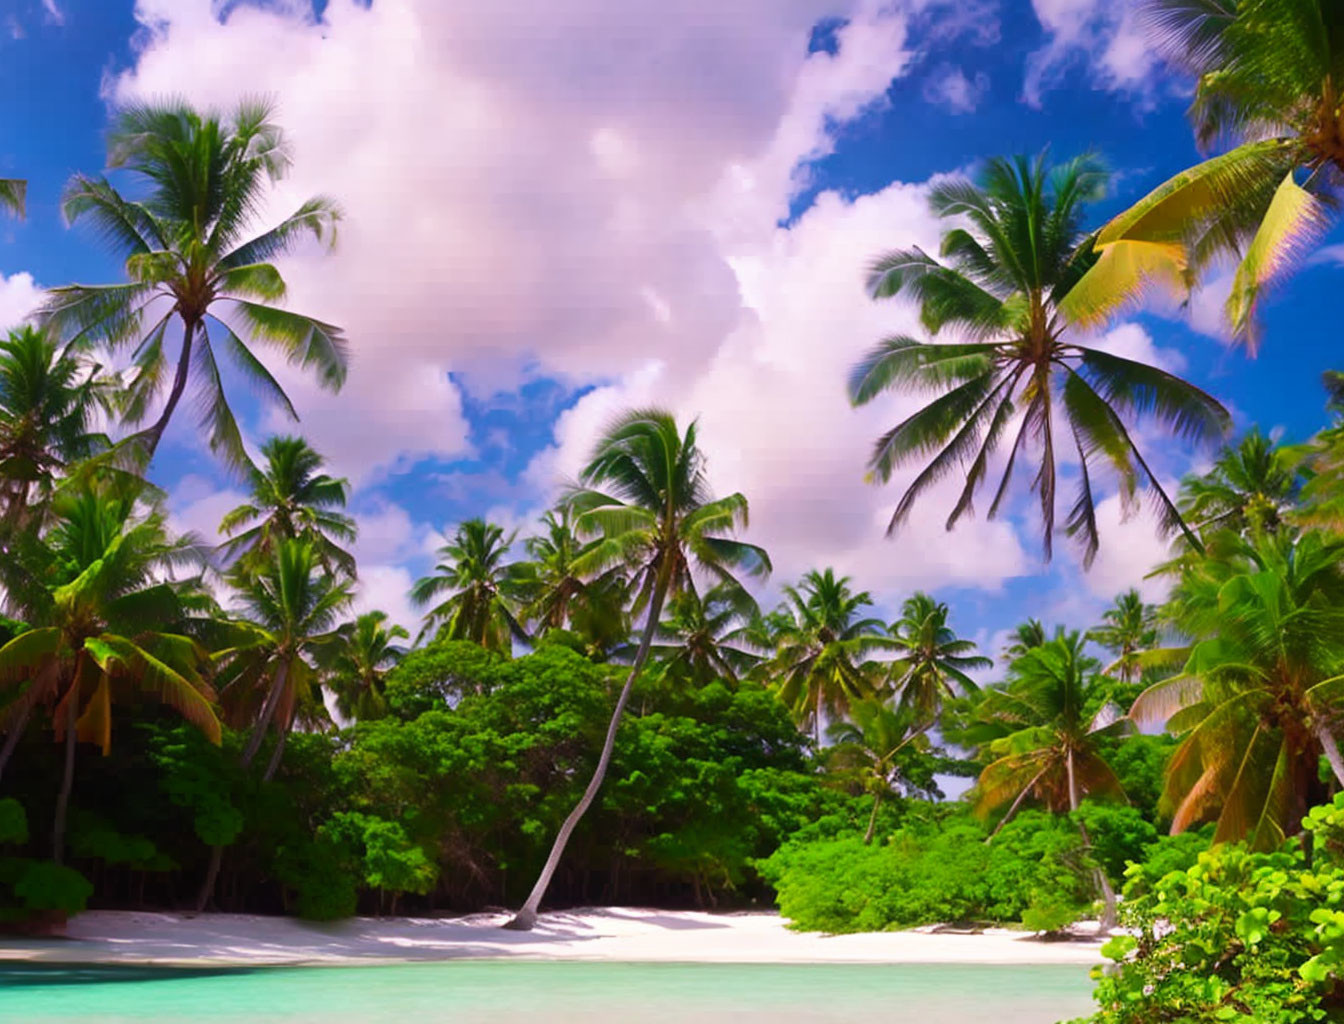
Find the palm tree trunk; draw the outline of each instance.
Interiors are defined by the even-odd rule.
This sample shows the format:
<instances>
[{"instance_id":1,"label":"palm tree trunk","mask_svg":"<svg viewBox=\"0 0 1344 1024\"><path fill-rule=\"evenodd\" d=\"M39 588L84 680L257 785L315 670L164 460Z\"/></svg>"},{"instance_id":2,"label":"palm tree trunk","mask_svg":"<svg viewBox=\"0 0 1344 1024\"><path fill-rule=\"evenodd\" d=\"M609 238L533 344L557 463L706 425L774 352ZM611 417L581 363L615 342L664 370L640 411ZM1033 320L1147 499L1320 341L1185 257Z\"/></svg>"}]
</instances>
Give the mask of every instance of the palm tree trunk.
<instances>
[{"instance_id":1,"label":"palm tree trunk","mask_svg":"<svg viewBox=\"0 0 1344 1024\"><path fill-rule=\"evenodd\" d=\"M1326 723L1321 723L1317 726L1316 734L1328 762L1339 784L1344 787L1344 759L1341 755L1338 742ZM0 767L3 767L3 760L0 758Z\"/></svg>"},{"instance_id":2,"label":"palm tree trunk","mask_svg":"<svg viewBox=\"0 0 1344 1024\"><path fill-rule=\"evenodd\" d=\"M1004 827L1013 819L1028 795L1044 773L1044 769L1021 790L1004 816L997 824L986 839L984 843L989 844L998 833Z\"/></svg>"},{"instance_id":3,"label":"palm tree trunk","mask_svg":"<svg viewBox=\"0 0 1344 1024\"><path fill-rule=\"evenodd\" d=\"M262 777L263 781L269 782L274 776L282 760L288 729L279 730L276 744Z\"/></svg>"},{"instance_id":4,"label":"palm tree trunk","mask_svg":"<svg viewBox=\"0 0 1344 1024\"><path fill-rule=\"evenodd\" d=\"M277 670L271 687L241 757L242 766L247 767L255 757L264 738L265 733L278 706L287 680L288 660L282 660Z\"/></svg>"},{"instance_id":5,"label":"palm tree trunk","mask_svg":"<svg viewBox=\"0 0 1344 1024\"><path fill-rule=\"evenodd\" d=\"M882 799L882 792L875 793L875 799L865 835L863 840L865 845L870 845L874 835L878 812Z\"/></svg>"},{"instance_id":6,"label":"palm tree trunk","mask_svg":"<svg viewBox=\"0 0 1344 1024\"><path fill-rule=\"evenodd\" d=\"M591 805L604 780L620 722L632 688L647 657L655 633L670 580L660 579L651 597L645 629L635 658L621 691L608 728L598 764L580 800L563 823L538 879L521 909L504 927L511 930L528 931L534 926L540 905L573 830Z\"/></svg>"},{"instance_id":7,"label":"palm tree trunk","mask_svg":"<svg viewBox=\"0 0 1344 1024\"><path fill-rule=\"evenodd\" d=\"M199 325L197 320L184 321L182 345L172 387L163 411L153 425L143 433L148 442L145 448L145 462L146 468L152 460L164 432L184 392L188 380L194 337Z\"/></svg>"},{"instance_id":8,"label":"palm tree trunk","mask_svg":"<svg viewBox=\"0 0 1344 1024\"><path fill-rule=\"evenodd\" d=\"M1107 935L1116 926L1117 920L1116 896L1104 869L1100 864L1094 868L1094 881L1103 899L1103 912L1098 929L1098 935ZM1079 807L1079 801L1074 770L1073 753L1071 749L1067 756L1067 766L1070 806L1072 811L1076 813ZM1086 826L1079 820L1078 827L1086 850L1090 851L1092 846Z\"/></svg>"},{"instance_id":9,"label":"palm tree trunk","mask_svg":"<svg viewBox=\"0 0 1344 1024\"><path fill-rule=\"evenodd\" d=\"M9 759L13 754L22 735L32 708L31 703L19 713L15 721L11 723L10 729L3 746L0 750L0 776L2 776Z\"/></svg>"},{"instance_id":10,"label":"palm tree trunk","mask_svg":"<svg viewBox=\"0 0 1344 1024\"><path fill-rule=\"evenodd\" d=\"M73 780L77 739L78 691L68 694L68 707L65 734L64 768L62 782L55 808L52 833L53 861L58 865L63 863L65 842L66 821Z\"/></svg>"}]
</instances>

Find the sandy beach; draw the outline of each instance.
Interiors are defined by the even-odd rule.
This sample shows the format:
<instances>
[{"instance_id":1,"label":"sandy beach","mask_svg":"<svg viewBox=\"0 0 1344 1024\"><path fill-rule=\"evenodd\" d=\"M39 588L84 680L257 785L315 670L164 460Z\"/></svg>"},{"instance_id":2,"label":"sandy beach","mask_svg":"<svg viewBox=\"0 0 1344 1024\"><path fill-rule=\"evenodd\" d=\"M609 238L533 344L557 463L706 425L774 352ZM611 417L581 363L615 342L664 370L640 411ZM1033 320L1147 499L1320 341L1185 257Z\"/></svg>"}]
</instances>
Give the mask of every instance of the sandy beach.
<instances>
[{"instance_id":1,"label":"sandy beach","mask_svg":"<svg viewBox=\"0 0 1344 1024\"><path fill-rule=\"evenodd\" d=\"M0 939L0 960L114 964L354 964L393 961L429 961L456 958L496 958L656 962L757 963L1093 964L1100 962L1099 943L1090 941L1043 942L1019 931L992 929L972 935L923 930L847 935L790 932L779 915L770 913L711 913L609 908L544 914L532 933L502 931L505 914L481 914L458 918L357 918L330 924L314 924L287 918L226 914L181 914L105 911L86 912L71 920L64 939Z\"/></svg>"}]
</instances>

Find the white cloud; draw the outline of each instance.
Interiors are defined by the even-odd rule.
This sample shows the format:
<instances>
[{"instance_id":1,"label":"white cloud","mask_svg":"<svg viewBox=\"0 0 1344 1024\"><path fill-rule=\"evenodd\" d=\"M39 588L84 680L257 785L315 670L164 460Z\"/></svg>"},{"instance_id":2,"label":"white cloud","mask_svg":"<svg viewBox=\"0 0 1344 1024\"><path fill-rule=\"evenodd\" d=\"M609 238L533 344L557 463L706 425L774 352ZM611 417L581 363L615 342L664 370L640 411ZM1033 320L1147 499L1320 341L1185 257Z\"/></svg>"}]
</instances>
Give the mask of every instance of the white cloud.
<instances>
[{"instance_id":1,"label":"white cloud","mask_svg":"<svg viewBox=\"0 0 1344 1024\"><path fill-rule=\"evenodd\" d=\"M419 630L422 614L410 600L409 593L413 580L411 572L405 566L385 564L360 565L360 574L352 609L353 614L361 614L368 611L379 610L386 612L393 623L405 627L413 638Z\"/></svg>"},{"instance_id":2,"label":"white cloud","mask_svg":"<svg viewBox=\"0 0 1344 1024\"><path fill-rule=\"evenodd\" d=\"M1095 87L1131 93L1145 100L1150 99L1159 62L1146 30L1139 20L1137 0L1032 0L1033 11L1048 37L1047 44L1028 57L1023 97L1033 106L1039 106L1044 93L1057 84L1067 69L1076 64L1085 64L1087 76Z\"/></svg>"},{"instance_id":3,"label":"white cloud","mask_svg":"<svg viewBox=\"0 0 1344 1024\"><path fill-rule=\"evenodd\" d=\"M43 296L43 290L26 271L7 276L0 272L0 331L11 329L20 325L40 306Z\"/></svg>"},{"instance_id":4,"label":"white cloud","mask_svg":"<svg viewBox=\"0 0 1344 1024\"><path fill-rule=\"evenodd\" d=\"M241 491L220 487L205 477L190 474L177 481L169 490L169 527L175 534L192 533L205 543L215 545L226 539L219 531L219 525L226 514L247 501L249 497Z\"/></svg>"},{"instance_id":5,"label":"white cloud","mask_svg":"<svg viewBox=\"0 0 1344 1024\"><path fill-rule=\"evenodd\" d=\"M1142 507L1127 517L1117 494L1098 502L1097 508L1098 525L1103 541L1090 571L1082 577L1082 581L1093 596L1107 602L1123 591L1133 587L1138 589L1145 600L1156 603L1165 599L1170 583L1166 578L1148 578L1152 569L1170 558L1170 542L1159 535L1156 523L1148 507ZM1165 480L1164 486L1173 496L1177 485L1174 480Z\"/></svg>"},{"instance_id":6,"label":"white cloud","mask_svg":"<svg viewBox=\"0 0 1344 1024\"><path fill-rule=\"evenodd\" d=\"M935 71L926 81L923 91L925 100L954 114L973 112L990 87L988 75L982 71L969 78L961 67L946 65Z\"/></svg>"},{"instance_id":7,"label":"white cloud","mask_svg":"<svg viewBox=\"0 0 1344 1024\"><path fill-rule=\"evenodd\" d=\"M65 14L60 8L55 0L42 0L42 4L46 21L51 24L58 25L64 25L65 21Z\"/></svg>"}]
</instances>

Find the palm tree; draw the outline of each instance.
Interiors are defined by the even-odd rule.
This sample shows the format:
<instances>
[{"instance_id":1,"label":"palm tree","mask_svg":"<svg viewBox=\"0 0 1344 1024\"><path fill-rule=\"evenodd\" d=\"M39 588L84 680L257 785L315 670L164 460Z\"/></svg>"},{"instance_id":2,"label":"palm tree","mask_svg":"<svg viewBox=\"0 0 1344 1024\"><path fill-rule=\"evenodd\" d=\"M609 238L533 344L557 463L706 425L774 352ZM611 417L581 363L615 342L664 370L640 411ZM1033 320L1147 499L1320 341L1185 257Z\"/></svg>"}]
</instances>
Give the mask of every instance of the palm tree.
<instances>
[{"instance_id":1,"label":"palm tree","mask_svg":"<svg viewBox=\"0 0 1344 1024\"><path fill-rule=\"evenodd\" d=\"M1254 524L1269 530L1278 528L1295 503L1300 482L1293 454L1253 429L1236 444L1223 448L1209 472L1188 476L1182 483L1178 506L1195 531L1201 535L1221 529L1247 530Z\"/></svg>"},{"instance_id":2,"label":"palm tree","mask_svg":"<svg viewBox=\"0 0 1344 1024\"><path fill-rule=\"evenodd\" d=\"M438 549L439 560L432 575L417 580L411 591L412 601L423 607L446 592L449 596L426 611L421 637L436 627L439 639L470 641L507 655L511 652L513 638L527 640L527 634L517 617L518 605L526 590L523 570L503 562L515 537L504 537L503 527L475 517L460 524L450 542Z\"/></svg>"},{"instance_id":3,"label":"palm tree","mask_svg":"<svg viewBox=\"0 0 1344 1024\"><path fill-rule=\"evenodd\" d=\"M1144 667L1141 656L1158 646L1157 608L1144 602L1137 589L1132 588L1117 597L1114 605L1103 613L1104 624L1088 631L1087 638L1101 646L1115 656L1115 660L1104 669L1104 673L1115 675L1124 683L1135 684L1142 678Z\"/></svg>"},{"instance_id":4,"label":"palm tree","mask_svg":"<svg viewBox=\"0 0 1344 1024\"><path fill-rule=\"evenodd\" d=\"M687 590L668 601L668 613L660 623L649 653L661 662L663 672L675 676L684 676L698 686L720 679L733 685L761 659L745 643L746 626L758 612L755 600L740 586L721 584L702 594Z\"/></svg>"},{"instance_id":5,"label":"palm tree","mask_svg":"<svg viewBox=\"0 0 1344 1024\"><path fill-rule=\"evenodd\" d=\"M1344 124L1341 120L1340 68L1344 63L1344 41L1334 0L1147 0L1155 45L1174 63L1198 77L1190 113L1199 143L1207 150L1225 143L1232 147L1170 178L1105 226L1095 239L1102 258L1067 303L1067 312L1077 319L1101 319L1153 281L1186 290L1211 266L1230 255L1238 264L1225 311L1234 335L1254 344L1254 311L1265 286L1300 256L1328 223L1344 182Z\"/></svg>"},{"instance_id":6,"label":"palm tree","mask_svg":"<svg viewBox=\"0 0 1344 1024\"><path fill-rule=\"evenodd\" d=\"M837 577L830 567L823 571L809 571L797 587L786 586L783 614L778 617L773 656L760 667L800 724L810 724L819 749L823 717L841 718L852 704L874 695L874 675L863 666L868 654L895 646L882 620L872 617L860 618L861 610L873 603L868 591L852 592L848 576Z\"/></svg>"},{"instance_id":7,"label":"palm tree","mask_svg":"<svg viewBox=\"0 0 1344 1024\"><path fill-rule=\"evenodd\" d=\"M1084 203L1101 197L1107 176L1095 159L1083 156L1049 169L1043 157L989 160L976 184L958 179L935 186L929 197L937 215L966 223L944 234L941 262L918 248L889 252L873 263L867 285L875 299L907 293L919 302L923 325L933 334L950 325L971 342L926 343L904 335L883 340L852 370L849 386L852 403L864 405L886 390L939 392L938 396L878 439L869 462L871 478L884 482L908 462L929 459L904 492L890 521L889 533L901 526L922 493L964 464L965 482L946 522L949 530L968 512L1007 433L1016 430L988 514L993 519L1001 508L1018 459L1029 440L1040 448L1040 460L1031 485L1040 500L1045 558L1051 556L1056 512L1056 447L1061 430L1079 453L1078 491L1064 530L1080 544L1085 566L1091 563L1099 545L1092 480L1096 461L1108 464L1117 476L1122 500L1131 505L1140 486L1151 490L1164 529L1184 528L1180 515L1130 436L1130 424L1147 415L1183 437L1200 442L1223 436L1230 421L1226 410L1208 394L1165 371L1082 344L1071 336L1061 308L1096 257L1080 226Z\"/></svg>"},{"instance_id":8,"label":"palm tree","mask_svg":"<svg viewBox=\"0 0 1344 1024\"><path fill-rule=\"evenodd\" d=\"M865 845L870 844L874 836L879 809L885 798L898 792L903 781L900 754L908 749L919 752L928 748L927 726L908 707L890 708L880 699L856 701L850 708L850 721L837 722L829 731L833 744L827 755L831 767L846 772L857 772L865 790L873 795L874 801L864 838Z\"/></svg>"},{"instance_id":9,"label":"palm tree","mask_svg":"<svg viewBox=\"0 0 1344 1024\"><path fill-rule=\"evenodd\" d=\"M1084 639L1078 632L1064 633L1028 651L1010 665L1008 683L1002 688L987 691L977 713L996 736L985 744L987 754L994 758L982 771L977 784L976 812L985 815L1009 805L994 834L1030 799L1054 814L1077 812L1083 796L1125 798L1122 786L1106 759L1103 740L1121 734L1130 724L1113 707L1107 706L1092 720L1085 713L1096 678L1096 662L1083 654ZM1102 931L1115 925L1115 895L1103 869L1095 869L1095 882L1104 903ZM1085 847L1091 843L1085 824L1078 822Z\"/></svg>"},{"instance_id":10,"label":"palm tree","mask_svg":"<svg viewBox=\"0 0 1344 1024\"><path fill-rule=\"evenodd\" d=\"M1339 783L1344 785L1344 761L1337 741L1344 714L1344 542L1311 531L1296 537L1287 529L1244 537L1227 531L1210 540L1208 557L1179 562L1180 577L1168 606L1174 627L1190 640L1181 672L1146 689L1129 713L1141 725L1163 723L1183 739L1168 765L1164 800L1172 814L1173 834L1206 820L1217 820L1215 842L1247 840L1258 848L1271 849L1297 830L1308 807L1326 797L1318 777L1320 758L1324 753Z\"/></svg>"},{"instance_id":11,"label":"palm tree","mask_svg":"<svg viewBox=\"0 0 1344 1024\"><path fill-rule=\"evenodd\" d=\"M993 663L990 659L973 653L977 649L974 642L958 638L947 624L948 606L922 593L917 593L903 603L901 617L889 627L899 652L892 663L890 678L901 705L911 709L927 729L936 719L945 696L969 695L979 689L967 672L991 668Z\"/></svg>"},{"instance_id":12,"label":"palm tree","mask_svg":"<svg viewBox=\"0 0 1344 1024\"><path fill-rule=\"evenodd\" d=\"M581 539L574 531L573 510L562 504L544 514L541 521L546 532L523 541L530 560L518 566L520 588L527 598L520 617L532 624L540 637L554 630L568 629L579 635L586 651L592 656L603 657L618 646L629 633L624 609L628 599L620 565L589 579L578 573L575 567L588 550L599 541Z\"/></svg>"},{"instance_id":13,"label":"palm tree","mask_svg":"<svg viewBox=\"0 0 1344 1024\"><path fill-rule=\"evenodd\" d=\"M320 472L324 459L300 437L276 436L267 440L261 449L265 466L248 469L251 500L225 515L219 530L232 538L222 547L227 559L243 557L256 561L269 559L277 540L303 538L311 540L323 564L353 577L356 569L354 557L339 544L356 539L356 522L341 511L347 503L349 484L344 478L334 478Z\"/></svg>"},{"instance_id":14,"label":"palm tree","mask_svg":"<svg viewBox=\"0 0 1344 1024\"><path fill-rule=\"evenodd\" d=\"M1030 618L1017 625L1010 634L1010 639L1003 649L1002 656L1010 662L1021 657L1034 648L1044 645L1049 639L1044 626L1038 619Z\"/></svg>"},{"instance_id":15,"label":"palm tree","mask_svg":"<svg viewBox=\"0 0 1344 1024\"><path fill-rule=\"evenodd\" d=\"M405 648L395 642L410 636L400 625L388 625L388 615L381 611L372 611L359 616L336 631L336 638L323 657L324 680L335 695L337 708L345 718L363 721L378 718L386 714L386 706L383 694L385 675L405 653Z\"/></svg>"},{"instance_id":16,"label":"palm tree","mask_svg":"<svg viewBox=\"0 0 1344 1024\"><path fill-rule=\"evenodd\" d=\"M570 496L581 532L599 535L599 543L586 553L579 567L584 574L601 572L617 564L626 568L635 597L634 608L646 615L641 640L618 697L595 770L577 805L563 822L538 879L522 908L506 927L526 931L534 925L540 903L574 829L595 798L605 776L624 709L656 635L664 603L671 596L694 590L696 570L730 586L736 582L734 570L760 576L771 568L765 551L730 536L747 525L748 501L738 492L717 500L711 496L694 422L682 434L670 412L653 409L631 411L615 421L602 437L580 477L581 488Z\"/></svg>"},{"instance_id":17,"label":"palm tree","mask_svg":"<svg viewBox=\"0 0 1344 1024\"><path fill-rule=\"evenodd\" d=\"M71 463L87 457L108 444L107 439L90 429L95 411L109 408L109 381L100 375L99 368L70 355L62 355L51 337L31 327L23 327L0 341L0 522L12 529L22 523L35 487L39 495L49 496L57 475Z\"/></svg>"},{"instance_id":18,"label":"palm tree","mask_svg":"<svg viewBox=\"0 0 1344 1024\"><path fill-rule=\"evenodd\" d=\"M169 540L161 511L137 512L137 495L116 495L85 487L60 493L53 501L51 526L43 536L27 535L0 563L6 610L31 626L0 648L0 687L13 694L0 710L0 728L8 734L0 755L0 772L5 767L34 708L49 707L57 740L64 743L64 769L53 822L53 859L63 859L66 816L73 784L76 743L81 740L98 744L106 755L111 745L112 702L134 694L149 694L174 708L218 744L221 729L212 707L213 692L203 677L209 655L197 642L173 628L185 615L179 587L162 577L193 553L189 545Z\"/></svg>"},{"instance_id":19,"label":"palm tree","mask_svg":"<svg viewBox=\"0 0 1344 1024\"><path fill-rule=\"evenodd\" d=\"M25 216L27 182L21 179L12 179L0 178L0 209L19 217Z\"/></svg>"},{"instance_id":20,"label":"palm tree","mask_svg":"<svg viewBox=\"0 0 1344 1024\"><path fill-rule=\"evenodd\" d=\"M1305 444L1294 448L1291 453L1302 460L1299 467L1305 481L1299 493L1300 505L1294 518L1299 524L1338 533L1344 532L1344 442L1344 373L1337 371L1325 371L1323 379L1329 398L1327 407L1332 415L1332 423Z\"/></svg>"},{"instance_id":21,"label":"palm tree","mask_svg":"<svg viewBox=\"0 0 1344 1024\"><path fill-rule=\"evenodd\" d=\"M314 372L323 387L340 388L346 373L346 344L338 328L273 305L285 297L285 283L270 260L288 251L305 235L331 239L340 213L330 198L310 198L279 225L249 239L246 235L268 184L282 177L290 163L282 131L272 122L268 104L245 101L228 120L174 101L125 107L116 117L109 138L109 166L129 171L148 188L144 199L126 199L103 177L74 176L66 188L62 207L68 222L88 221L126 257L127 283L100 286L74 285L54 289L40 317L66 341L82 348L102 340L114 349L133 342L133 373L123 397L122 414L129 423L141 422L161 396L164 404L152 424L134 438L147 465L190 382L197 394L211 447L235 468L249 465L241 434L223 387L216 345L231 364L293 418L298 417L282 388L247 343L269 344L293 363ZM180 341L170 384L169 324L180 325Z\"/></svg>"}]
</instances>

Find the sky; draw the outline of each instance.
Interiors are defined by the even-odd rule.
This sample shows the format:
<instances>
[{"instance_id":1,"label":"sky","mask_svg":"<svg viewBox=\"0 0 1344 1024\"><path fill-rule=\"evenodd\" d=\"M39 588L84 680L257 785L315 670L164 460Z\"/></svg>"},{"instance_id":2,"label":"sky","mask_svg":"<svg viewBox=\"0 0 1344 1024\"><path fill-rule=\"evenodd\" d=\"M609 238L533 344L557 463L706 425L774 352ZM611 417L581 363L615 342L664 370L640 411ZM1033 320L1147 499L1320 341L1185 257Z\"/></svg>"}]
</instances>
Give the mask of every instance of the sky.
<instances>
[{"instance_id":1,"label":"sky","mask_svg":"<svg viewBox=\"0 0 1344 1024\"><path fill-rule=\"evenodd\" d=\"M345 214L334 250L308 244L280 262L293 308L343 326L353 349L348 384L334 395L290 367L272 363L302 417L297 425L225 375L253 450L270 434L301 432L352 485L363 608L381 607L411 627L419 615L405 593L457 521L480 514L525 532L579 469L601 428L626 407L656 404L698 421L714 489L750 499L750 538L771 551L776 573L759 591L767 603L807 569L829 566L852 577L889 617L916 588L950 602L954 627L996 653L1008 628L1027 616L1084 627L1126 586L1160 597L1162 581L1145 578L1166 548L1145 516L1124 517L1110 481L1103 481L1102 550L1086 574L1063 539L1046 565L1024 476L1006 516L943 528L957 481L935 488L895 537L884 535L900 487L866 484L863 467L873 438L914 409L915 397L893 395L854 411L843 390L848 368L882 336L920 332L914 310L902 300L873 302L863 294L864 266L883 250L915 244L936 252L940 226L926 207L929 184L994 155L1097 152L1113 171L1111 194L1088 214L1096 225L1198 157L1184 113L1191 85L1159 65L1127 0L452 0L0 0L0 175L30 179L28 218L0 221L0 329L23 320L49 285L121 281L120 259L59 215L59 193L71 173L102 171L107 116L123 102L174 96L223 111L252 95L272 98L295 158L258 220L274 222L315 193L336 197ZM1264 344L1255 359L1227 344L1217 314L1230 277L1217 274L1187 305L1128 312L1098 333L1097 344L1183 373L1227 403L1238 423L1302 439L1326 422L1320 372L1337 366L1333 288L1344 246L1326 245L1313 263L1275 289L1264 310ZM177 526L210 537L243 488L208 452L190 415L176 417L153 467ZM1144 427L1139 436L1168 483L1211 458Z\"/></svg>"}]
</instances>

